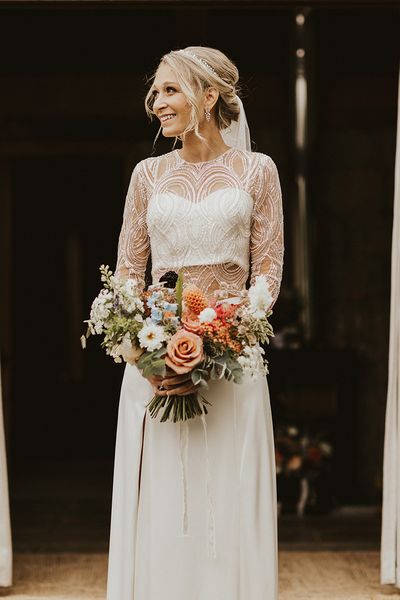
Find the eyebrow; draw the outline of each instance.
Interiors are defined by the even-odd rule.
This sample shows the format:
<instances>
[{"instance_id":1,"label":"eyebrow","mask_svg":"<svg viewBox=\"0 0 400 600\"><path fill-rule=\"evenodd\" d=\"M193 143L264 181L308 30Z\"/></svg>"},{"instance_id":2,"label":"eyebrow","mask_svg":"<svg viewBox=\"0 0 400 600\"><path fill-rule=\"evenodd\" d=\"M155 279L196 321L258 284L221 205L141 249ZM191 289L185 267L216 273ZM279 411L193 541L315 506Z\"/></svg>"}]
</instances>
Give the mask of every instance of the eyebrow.
<instances>
[{"instance_id":1,"label":"eyebrow","mask_svg":"<svg viewBox=\"0 0 400 600\"><path fill-rule=\"evenodd\" d=\"M175 82L169 81L170 82L165 82L163 85L165 86L169 84L179 85ZM153 85L151 89L152 89L152 90L156 88L157 87Z\"/></svg>"}]
</instances>

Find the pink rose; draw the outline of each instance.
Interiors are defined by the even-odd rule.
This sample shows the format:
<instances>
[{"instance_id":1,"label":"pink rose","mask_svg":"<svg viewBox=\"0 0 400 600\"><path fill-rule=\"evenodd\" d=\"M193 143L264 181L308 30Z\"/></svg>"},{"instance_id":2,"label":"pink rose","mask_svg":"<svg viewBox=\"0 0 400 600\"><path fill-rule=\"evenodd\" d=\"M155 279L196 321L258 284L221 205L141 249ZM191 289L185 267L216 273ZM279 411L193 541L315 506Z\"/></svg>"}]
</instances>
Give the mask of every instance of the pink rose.
<instances>
[{"instance_id":1,"label":"pink rose","mask_svg":"<svg viewBox=\"0 0 400 600\"><path fill-rule=\"evenodd\" d=\"M202 325L199 320L198 314L191 312L186 312L182 317L181 321L185 329L190 332L195 333L202 334Z\"/></svg>"},{"instance_id":2,"label":"pink rose","mask_svg":"<svg viewBox=\"0 0 400 600\"><path fill-rule=\"evenodd\" d=\"M165 358L165 363L168 366L178 374L185 374L189 372L198 364L203 360L203 343L201 337L194 333L184 330L180 330L171 337L167 345L167 354Z\"/></svg>"}]
</instances>

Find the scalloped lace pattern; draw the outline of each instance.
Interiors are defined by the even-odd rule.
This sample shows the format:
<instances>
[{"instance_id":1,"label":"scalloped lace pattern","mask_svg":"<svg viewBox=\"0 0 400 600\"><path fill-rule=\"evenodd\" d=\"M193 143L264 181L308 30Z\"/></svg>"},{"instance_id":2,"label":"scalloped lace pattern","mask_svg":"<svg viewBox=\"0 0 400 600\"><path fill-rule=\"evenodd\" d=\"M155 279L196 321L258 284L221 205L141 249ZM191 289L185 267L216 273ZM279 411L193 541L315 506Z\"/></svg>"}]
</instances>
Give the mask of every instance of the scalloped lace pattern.
<instances>
[{"instance_id":1,"label":"scalloped lace pattern","mask_svg":"<svg viewBox=\"0 0 400 600\"><path fill-rule=\"evenodd\" d=\"M152 278L154 284L166 271L183 269L184 280L195 284L208 293L221 289L239 290L244 288L249 278L251 284L257 275L265 274L269 283L274 305L278 296L282 277L284 249L284 227L280 181L275 163L268 155L231 148L217 158L207 162L193 163L182 160L178 149L157 157L150 157L139 162L133 170L126 198L122 226L119 238L116 275L136 278L143 286L147 262L150 256L152 261Z\"/></svg>"}]
</instances>

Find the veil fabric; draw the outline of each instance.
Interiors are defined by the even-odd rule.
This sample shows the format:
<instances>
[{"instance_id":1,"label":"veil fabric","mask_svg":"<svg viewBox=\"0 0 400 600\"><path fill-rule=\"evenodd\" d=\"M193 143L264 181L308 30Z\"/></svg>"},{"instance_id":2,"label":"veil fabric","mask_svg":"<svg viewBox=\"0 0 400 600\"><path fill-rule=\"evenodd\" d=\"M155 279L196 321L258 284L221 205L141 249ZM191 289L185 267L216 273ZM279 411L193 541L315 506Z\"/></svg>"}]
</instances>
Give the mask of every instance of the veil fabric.
<instances>
[{"instance_id":1,"label":"veil fabric","mask_svg":"<svg viewBox=\"0 0 400 600\"><path fill-rule=\"evenodd\" d=\"M230 146L245 150L251 151L251 142L250 133L244 107L242 101L238 95L236 97L240 109L238 121L232 121L230 125L225 129L221 130L221 134L226 144Z\"/></svg>"}]
</instances>

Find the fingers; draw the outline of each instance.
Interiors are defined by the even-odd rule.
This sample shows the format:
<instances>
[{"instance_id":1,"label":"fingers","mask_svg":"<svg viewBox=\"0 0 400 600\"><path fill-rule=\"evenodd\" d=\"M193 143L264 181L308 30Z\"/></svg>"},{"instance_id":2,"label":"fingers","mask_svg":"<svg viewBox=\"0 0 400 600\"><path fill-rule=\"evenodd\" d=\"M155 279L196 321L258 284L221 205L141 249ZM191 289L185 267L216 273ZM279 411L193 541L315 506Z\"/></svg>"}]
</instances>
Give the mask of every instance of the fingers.
<instances>
[{"instance_id":1,"label":"fingers","mask_svg":"<svg viewBox=\"0 0 400 600\"><path fill-rule=\"evenodd\" d=\"M155 395L160 396L173 395L184 395L197 392L197 387L193 384L190 373L179 375L175 373L172 369L168 368L165 377L157 376L154 375L147 377L153 388Z\"/></svg>"},{"instance_id":2,"label":"fingers","mask_svg":"<svg viewBox=\"0 0 400 600\"><path fill-rule=\"evenodd\" d=\"M167 387L182 383L186 381L191 381L191 375L192 374L189 373L180 375L175 374L174 376L165 377L162 381L161 385L165 387Z\"/></svg>"},{"instance_id":3,"label":"fingers","mask_svg":"<svg viewBox=\"0 0 400 600\"><path fill-rule=\"evenodd\" d=\"M147 377L147 378L152 385L153 387L162 385L163 377L159 376L155 376L154 375Z\"/></svg>"},{"instance_id":4,"label":"fingers","mask_svg":"<svg viewBox=\"0 0 400 600\"><path fill-rule=\"evenodd\" d=\"M195 386L191 381L187 383L174 389L174 393L178 395L185 395L189 394L194 393L197 391L197 386Z\"/></svg>"},{"instance_id":5,"label":"fingers","mask_svg":"<svg viewBox=\"0 0 400 600\"><path fill-rule=\"evenodd\" d=\"M175 387L172 387L168 389L163 389L157 388L156 394L160 396L173 395L185 395L197 392L197 387L191 383Z\"/></svg>"}]
</instances>

